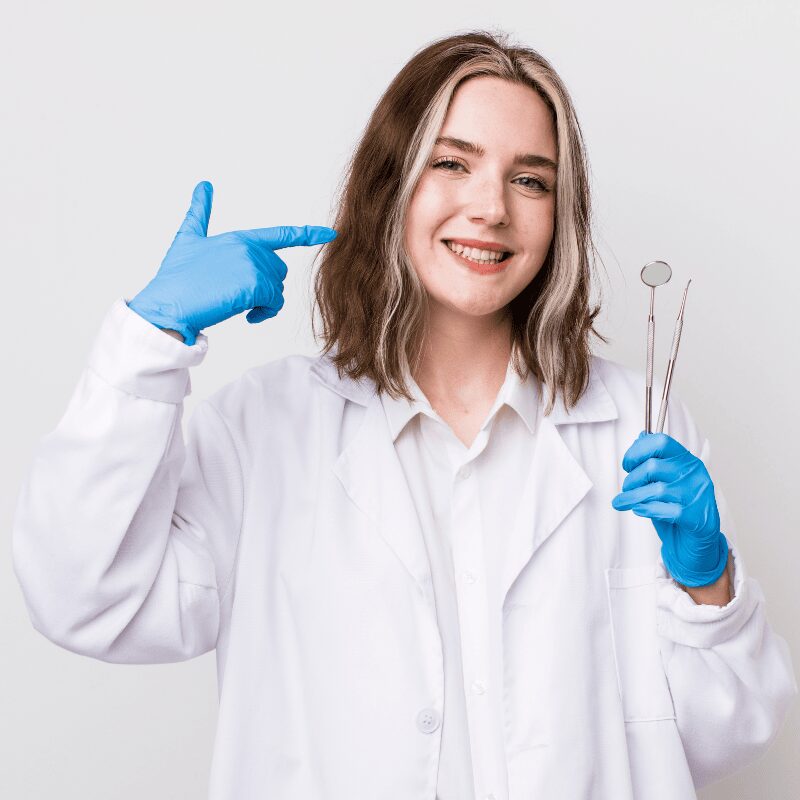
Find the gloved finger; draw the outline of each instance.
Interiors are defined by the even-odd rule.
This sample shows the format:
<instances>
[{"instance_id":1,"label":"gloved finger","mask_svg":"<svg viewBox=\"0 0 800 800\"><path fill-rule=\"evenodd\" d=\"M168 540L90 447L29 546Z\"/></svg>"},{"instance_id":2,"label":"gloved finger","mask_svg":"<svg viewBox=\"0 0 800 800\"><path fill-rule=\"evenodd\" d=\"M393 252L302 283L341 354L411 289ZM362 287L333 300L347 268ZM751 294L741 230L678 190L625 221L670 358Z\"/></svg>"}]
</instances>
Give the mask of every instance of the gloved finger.
<instances>
[{"instance_id":1,"label":"gloved finger","mask_svg":"<svg viewBox=\"0 0 800 800\"><path fill-rule=\"evenodd\" d=\"M288 266L280 257L270 249L260 248L252 248L251 258L260 271L267 280L274 282L282 283L288 275Z\"/></svg>"},{"instance_id":2,"label":"gloved finger","mask_svg":"<svg viewBox=\"0 0 800 800\"><path fill-rule=\"evenodd\" d=\"M192 197L190 207L177 234L189 233L205 237L207 233L213 197L213 185L207 181L201 181L195 186Z\"/></svg>"},{"instance_id":3,"label":"gloved finger","mask_svg":"<svg viewBox=\"0 0 800 800\"><path fill-rule=\"evenodd\" d=\"M632 508L638 504L654 501L682 503L684 499L680 484L670 484L659 482L645 484L633 490L622 492L612 499L612 506L618 510L626 510Z\"/></svg>"},{"instance_id":4,"label":"gloved finger","mask_svg":"<svg viewBox=\"0 0 800 800\"><path fill-rule=\"evenodd\" d=\"M679 456L668 459L653 457L647 459L629 472L622 485L622 490L626 491L637 488L651 482L661 481L666 483L670 483L679 480L686 472L684 458Z\"/></svg>"},{"instance_id":5,"label":"gloved finger","mask_svg":"<svg viewBox=\"0 0 800 800\"><path fill-rule=\"evenodd\" d=\"M682 508L679 504L657 501L654 501L634 506L632 510L634 514L652 519L675 524L679 524L682 512Z\"/></svg>"},{"instance_id":6,"label":"gloved finger","mask_svg":"<svg viewBox=\"0 0 800 800\"><path fill-rule=\"evenodd\" d=\"M640 435L629 448L624 455L622 462L622 467L628 473L646 459L652 457L659 457L668 458L687 452L686 448L667 434L661 433Z\"/></svg>"},{"instance_id":7,"label":"gloved finger","mask_svg":"<svg viewBox=\"0 0 800 800\"><path fill-rule=\"evenodd\" d=\"M257 306L250 310L246 316L247 322L253 324L259 323L276 315L270 309L263 307L259 307Z\"/></svg>"},{"instance_id":8,"label":"gloved finger","mask_svg":"<svg viewBox=\"0 0 800 800\"><path fill-rule=\"evenodd\" d=\"M251 323L256 323L275 316L280 311L284 304L285 300L282 293L282 287L268 281L260 282L255 292L255 306L246 316L247 321Z\"/></svg>"},{"instance_id":9,"label":"gloved finger","mask_svg":"<svg viewBox=\"0 0 800 800\"><path fill-rule=\"evenodd\" d=\"M259 323L269 318L276 316L284 304L282 296L281 301L272 306L257 306L250 310L246 316L247 322L253 324Z\"/></svg>"},{"instance_id":10,"label":"gloved finger","mask_svg":"<svg viewBox=\"0 0 800 800\"><path fill-rule=\"evenodd\" d=\"M279 226L241 231L236 232L243 239L252 243L266 245L271 249L277 249L296 246L310 246L325 243L334 239L338 235L336 231L324 226L307 226Z\"/></svg>"}]
</instances>

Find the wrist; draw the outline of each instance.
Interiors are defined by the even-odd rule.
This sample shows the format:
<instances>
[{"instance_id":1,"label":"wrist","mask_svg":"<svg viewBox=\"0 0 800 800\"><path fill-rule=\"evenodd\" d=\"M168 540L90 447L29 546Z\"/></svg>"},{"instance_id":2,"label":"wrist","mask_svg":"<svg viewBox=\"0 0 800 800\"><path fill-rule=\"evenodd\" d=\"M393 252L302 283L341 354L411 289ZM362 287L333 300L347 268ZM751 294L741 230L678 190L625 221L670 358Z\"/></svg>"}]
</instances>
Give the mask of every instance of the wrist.
<instances>
[{"instance_id":1,"label":"wrist","mask_svg":"<svg viewBox=\"0 0 800 800\"><path fill-rule=\"evenodd\" d=\"M678 587L688 594L697 605L715 605L720 607L728 605L733 599L733 580L732 576L733 570L732 562L733 556L729 549L726 568L718 580L711 585L696 587L687 587L677 582Z\"/></svg>"},{"instance_id":2,"label":"wrist","mask_svg":"<svg viewBox=\"0 0 800 800\"><path fill-rule=\"evenodd\" d=\"M177 331L171 329L161 328L160 330L178 340L185 343L185 339L182 334Z\"/></svg>"}]
</instances>

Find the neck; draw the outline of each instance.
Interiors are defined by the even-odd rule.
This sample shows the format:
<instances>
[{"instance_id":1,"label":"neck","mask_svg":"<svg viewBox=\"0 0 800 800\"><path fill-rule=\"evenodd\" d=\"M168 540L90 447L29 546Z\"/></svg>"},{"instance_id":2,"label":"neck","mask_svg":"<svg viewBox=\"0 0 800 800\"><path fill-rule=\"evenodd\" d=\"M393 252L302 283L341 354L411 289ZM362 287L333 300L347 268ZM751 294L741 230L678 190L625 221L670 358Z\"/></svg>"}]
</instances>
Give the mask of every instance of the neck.
<instances>
[{"instance_id":1,"label":"neck","mask_svg":"<svg viewBox=\"0 0 800 800\"><path fill-rule=\"evenodd\" d=\"M426 345L419 368L413 377L431 403L441 402L469 408L486 396L495 397L504 380L511 352L511 315L506 310L482 317L466 317L446 309L442 309L431 316Z\"/></svg>"}]
</instances>

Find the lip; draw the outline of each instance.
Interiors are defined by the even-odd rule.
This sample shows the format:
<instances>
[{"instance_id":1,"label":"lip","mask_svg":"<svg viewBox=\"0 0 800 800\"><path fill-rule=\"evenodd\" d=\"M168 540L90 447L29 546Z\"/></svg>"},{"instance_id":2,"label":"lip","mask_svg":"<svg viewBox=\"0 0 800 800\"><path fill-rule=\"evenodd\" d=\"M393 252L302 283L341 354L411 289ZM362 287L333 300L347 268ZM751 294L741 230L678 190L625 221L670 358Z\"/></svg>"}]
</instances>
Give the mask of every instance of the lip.
<instances>
[{"instance_id":1,"label":"lip","mask_svg":"<svg viewBox=\"0 0 800 800\"><path fill-rule=\"evenodd\" d=\"M467 267L472 271L481 274L494 274L504 271L513 258L514 254L509 255L505 260L496 264L489 264L483 265L470 261L451 250L443 241L443 246L450 255L457 259L460 264Z\"/></svg>"}]
</instances>

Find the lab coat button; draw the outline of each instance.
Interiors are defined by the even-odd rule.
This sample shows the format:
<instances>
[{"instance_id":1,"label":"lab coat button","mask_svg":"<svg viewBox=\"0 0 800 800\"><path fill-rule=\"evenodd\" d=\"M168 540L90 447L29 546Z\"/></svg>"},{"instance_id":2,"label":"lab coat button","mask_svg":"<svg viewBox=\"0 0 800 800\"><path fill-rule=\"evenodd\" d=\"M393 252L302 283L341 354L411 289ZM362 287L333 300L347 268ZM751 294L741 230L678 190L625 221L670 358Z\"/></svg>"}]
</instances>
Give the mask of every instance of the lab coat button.
<instances>
[{"instance_id":1,"label":"lab coat button","mask_svg":"<svg viewBox=\"0 0 800 800\"><path fill-rule=\"evenodd\" d=\"M464 572L464 578L466 582L471 583L475 583L477 577L474 572L469 571Z\"/></svg>"},{"instance_id":2,"label":"lab coat button","mask_svg":"<svg viewBox=\"0 0 800 800\"><path fill-rule=\"evenodd\" d=\"M472 690L474 694L480 695L485 693L485 686L483 682L475 680L472 685Z\"/></svg>"},{"instance_id":3,"label":"lab coat button","mask_svg":"<svg viewBox=\"0 0 800 800\"><path fill-rule=\"evenodd\" d=\"M431 708L426 708L419 712L417 719L417 725L420 731L424 733L432 733L439 727L440 721L440 717L437 711Z\"/></svg>"},{"instance_id":4,"label":"lab coat button","mask_svg":"<svg viewBox=\"0 0 800 800\"><path fill-rule=\"evenodd\" d=\"M463 479L469 477L471 473L471 467L468 465L464 465L458 470L457 475L458 477Z\"/></svg>"}]
</instances>

